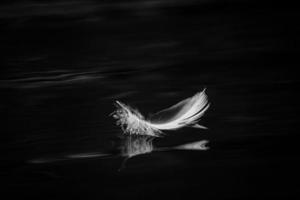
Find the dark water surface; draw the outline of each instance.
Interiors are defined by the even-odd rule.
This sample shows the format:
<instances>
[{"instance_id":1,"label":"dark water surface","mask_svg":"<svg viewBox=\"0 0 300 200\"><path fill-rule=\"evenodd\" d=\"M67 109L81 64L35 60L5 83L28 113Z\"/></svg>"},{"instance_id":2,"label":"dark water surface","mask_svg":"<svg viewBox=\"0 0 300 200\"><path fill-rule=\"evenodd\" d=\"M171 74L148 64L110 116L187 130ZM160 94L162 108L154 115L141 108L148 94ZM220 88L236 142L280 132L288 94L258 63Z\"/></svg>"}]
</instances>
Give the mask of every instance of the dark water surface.
<instances>
[{"instance_id":1,"label":"dark water surface","mask_svg":"<svg viewBox=\"0 0 300 200\"><path fill-rule=\"evenodd\" d=\"M70 13L62 14L55 4L45 4L42 8L29 3L29 8L50 10L48 15L43 11L30 13L24 3L2 6L1 23L1 73L0 88L1 92L0 109L2 115L0 149L1 180L6 185L2 189L12 196L58 199L78 197L85 199L147 198L186 199L193 194L198 199L250 199L280 198L287 199L298 193L296 161L299 161L297 135L299 103L296 98L299 88L299 76L294 69L299 63L296 54L297 26L292 19L299 17L299 13L290 6L247 2L183 4L179 4L137 8L117 7L113 4L106 4L103 14L101 4L82 3L87 10L77 13L76 4L61 4L71 9ZM113 101L120 100L137 108L145 115L152 114L194 94L206 88L211 106L200 122L209 130L186 128L166 133L164 137L151 139L125 136L109 115L114 110ZM184 150L176 146L208 139L209 150ZM89 11L96 5L100 6L97 11Z\"/></svg>"}]
</instances>

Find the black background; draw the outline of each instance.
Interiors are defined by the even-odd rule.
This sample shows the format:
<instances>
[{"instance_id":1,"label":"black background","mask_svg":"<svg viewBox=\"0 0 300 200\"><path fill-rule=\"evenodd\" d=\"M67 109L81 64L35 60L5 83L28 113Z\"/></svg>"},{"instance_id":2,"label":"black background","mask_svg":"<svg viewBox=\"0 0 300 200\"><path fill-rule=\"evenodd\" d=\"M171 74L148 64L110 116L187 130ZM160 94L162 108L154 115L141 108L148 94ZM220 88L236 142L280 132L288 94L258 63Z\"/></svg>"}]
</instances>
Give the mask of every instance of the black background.
<instances>
[{"instance_id":1,"label":"black background","mask_svg":"<svg viewBox=\"0 0 300 200\"><path fill-rule=\"evenodd\" d=\"M298 101L299 81L296 69L299 64L297 45L298 41L299 13L296 6L289 2L255 1L191 1L149 1L24 1L3 1L0 8L1 92L0 109L2 117L1 124L0 155L1 177L4 199L32 197L40 199L62 199L66 198L103 199L131 198L138 199L270 199L278 198L283 199L296 198L298 191L298 118ZM156 151L128 159L125 169L118 170L124 158L119 153L124 137L112 118L108 116L114 109L113 101L118 99L138 108L143 113L154 113L196 93L205 87L211 104L201 123L210 129L204 130L186 128L173 132L167 132L165 137L153 139L154 148L174 146L205 139L209 141L209 151ZM66 158L71 155L98 152L111 156L80 159ZM34 162L40 159L46 162Z\"/></svg>"}]
</instances>

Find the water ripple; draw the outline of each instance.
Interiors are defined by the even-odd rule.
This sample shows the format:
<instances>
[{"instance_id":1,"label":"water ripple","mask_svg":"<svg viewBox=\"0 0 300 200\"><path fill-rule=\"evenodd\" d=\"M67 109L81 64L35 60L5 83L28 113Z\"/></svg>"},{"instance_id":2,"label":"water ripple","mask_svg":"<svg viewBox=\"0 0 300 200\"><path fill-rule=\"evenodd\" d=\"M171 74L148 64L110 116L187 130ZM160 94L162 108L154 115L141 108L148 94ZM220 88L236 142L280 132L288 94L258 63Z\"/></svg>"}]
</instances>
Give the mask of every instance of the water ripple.
<instances>
[{"instance_id":1,"label":"water ripple","mask_svg":"<svg viewBox=\"0 0 300 200\"><path fill-rule=\"evenodd\" d=\"M22 77L8 79L4 80L0 80L0 87L5 88L39 88L43 87L61 85L75 83L82 83L96 79L102 78L104 77L101 71L89 71L77 72L65 71L61 70L63 71L57 71L37 72L23 75Z\"/></svg>"}]
</instances>

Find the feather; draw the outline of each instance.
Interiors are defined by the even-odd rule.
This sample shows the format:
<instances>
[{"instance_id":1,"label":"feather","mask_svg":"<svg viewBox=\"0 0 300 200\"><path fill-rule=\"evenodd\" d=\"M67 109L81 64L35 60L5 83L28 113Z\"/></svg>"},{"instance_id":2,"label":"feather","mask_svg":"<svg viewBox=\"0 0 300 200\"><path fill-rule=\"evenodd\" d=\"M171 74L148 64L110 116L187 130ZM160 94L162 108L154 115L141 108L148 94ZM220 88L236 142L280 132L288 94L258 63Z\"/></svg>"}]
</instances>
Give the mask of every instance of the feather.
<instances>
[{"instance_id":1,"label":"feather","mask_svg":"<svg viewBox=\"0 0 300 200\"><path fill-rule=\"evenodd\" d=\"M198 124L198 122L210 105L206 93L205 95L205 88L202 92L198 92L193 96L182 101L170 107L159 112L154 115L157 119L145 119L141 113L137 110L117 100L115 104L117 108L111 115L117 120L116 124L120 126L124 132L129 134L138 135L160 136L163 134L162 130L175 130L184 127L188 126L189 127L206 129L207 128ZM161 119L163 115L167 115L166 119Z\"/></svg>"}]
</instances>

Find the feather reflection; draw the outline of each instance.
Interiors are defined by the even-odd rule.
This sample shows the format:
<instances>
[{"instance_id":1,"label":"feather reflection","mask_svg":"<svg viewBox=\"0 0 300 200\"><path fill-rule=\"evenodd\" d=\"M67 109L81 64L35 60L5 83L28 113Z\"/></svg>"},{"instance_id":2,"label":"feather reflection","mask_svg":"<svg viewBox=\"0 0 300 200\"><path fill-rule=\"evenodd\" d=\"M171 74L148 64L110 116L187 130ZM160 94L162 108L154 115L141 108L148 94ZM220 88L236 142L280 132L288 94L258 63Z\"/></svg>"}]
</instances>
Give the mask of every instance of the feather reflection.
<instances>
[{"instance_id":1,"label":"feather reflection","mask_svg":"<svg viewBox=\"0 0 300 200\"><path fill-rule=\"evenodd\" d=\"M129 135L125 137L123 143L121 147L121 152L122 156L130 158L131 157L136 156L142 154L151 153L153 150L153 141L154 137L145 135L140 135L142 136L136 135Z\"/></svg>"},{"instance_id":2,"label":"feather reflection","mask_svg":"<svg viewBox=\"0 0 300 200\"><path fill-rule=\"evenodd\" d=\"M153 136L143 135L128 135L123 137L123 142L122 142L120 147L121 151L121 156L125 157L119 169L119 171L126 167L125 166L125 165L128 160L133 157L144 154L148 154L154 151L163 151L182 150L207 150L210 148L206 146L209 141L207 140L202 140L194 142L168 147L155 147L153 144L153 140L158 138Z\"/></svg>"},{"instance_id":3,"label":"feather reflection","mask_svg":"<svg viewBox=\"0 0 300 200\"><path fill-rule=\"evenodd\" d=\"M120 167L119 171L124 168L126 163L129 159L139 155L147 154L151 153L155 151L157 152L179 150L184 150L182 151L191 150L207 150L210 148L206 146L209 140L204 140L196 141L175 146L159 147L155 147L153 144L154 139L158 140L159 138L153 136L145 135L122 135L121 139L121 143L117 146L118 152L94 152L71 154L62 156L52 157L47 157L30 160L29 163L36 164L51 163L55 162L64 161L101 158L102 159L111 159L120 157L124 158Z\"/></svg>"}]
</instances>

